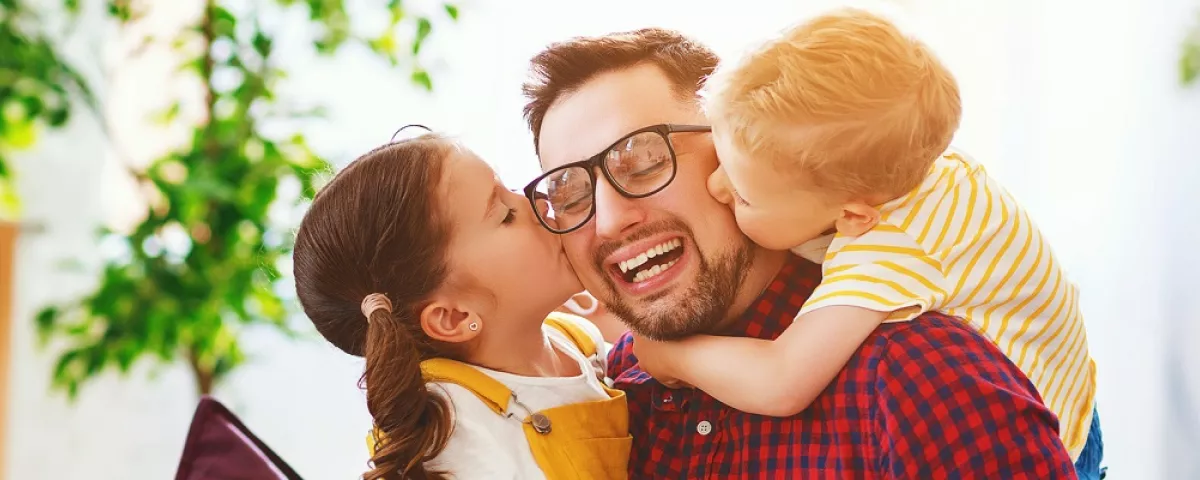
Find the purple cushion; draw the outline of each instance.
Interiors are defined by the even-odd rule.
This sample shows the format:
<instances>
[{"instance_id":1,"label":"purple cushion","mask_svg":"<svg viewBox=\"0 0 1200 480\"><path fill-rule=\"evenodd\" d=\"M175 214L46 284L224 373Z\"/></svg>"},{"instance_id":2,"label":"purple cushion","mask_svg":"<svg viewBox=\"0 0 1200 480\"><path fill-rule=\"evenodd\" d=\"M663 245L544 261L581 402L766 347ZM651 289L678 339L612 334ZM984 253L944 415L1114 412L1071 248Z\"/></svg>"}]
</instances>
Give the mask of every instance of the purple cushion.
<instances>
[{"instance_id":1,"label":"purple cushion","mask_svg":"<svg viewBox=\"0 0 1200 480\"><path fill-rule=\"evenodd\" d=\"M200 400L189 431L175 480L301 480L301 477L248 429L236 416L216 400L206 396Z\"/></svg>"}]
</instances>

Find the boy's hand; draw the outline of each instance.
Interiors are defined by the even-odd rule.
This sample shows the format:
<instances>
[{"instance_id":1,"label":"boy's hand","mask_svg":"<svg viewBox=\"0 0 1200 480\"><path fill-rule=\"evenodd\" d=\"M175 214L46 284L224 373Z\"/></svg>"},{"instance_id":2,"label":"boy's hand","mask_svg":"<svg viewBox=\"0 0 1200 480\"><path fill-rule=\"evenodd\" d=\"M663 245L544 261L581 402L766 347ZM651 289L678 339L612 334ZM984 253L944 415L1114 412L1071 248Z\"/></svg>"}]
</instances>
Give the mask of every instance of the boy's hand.
<instances>
[{"instance_id":1,"label":"boy's hand","mask_svg":"<svg viewBox=\"0 0 1200 480\"><path fill-rule=\"evenodd\" d=\"M677 355L673 354L680 347L677 342L663 342L650 339L634 333L633 349L641 368L652 376L660 383L670 388L676 388L691 387L686 383L678 378L678 371L674 361Z\"/></svg>"}]
</instances>

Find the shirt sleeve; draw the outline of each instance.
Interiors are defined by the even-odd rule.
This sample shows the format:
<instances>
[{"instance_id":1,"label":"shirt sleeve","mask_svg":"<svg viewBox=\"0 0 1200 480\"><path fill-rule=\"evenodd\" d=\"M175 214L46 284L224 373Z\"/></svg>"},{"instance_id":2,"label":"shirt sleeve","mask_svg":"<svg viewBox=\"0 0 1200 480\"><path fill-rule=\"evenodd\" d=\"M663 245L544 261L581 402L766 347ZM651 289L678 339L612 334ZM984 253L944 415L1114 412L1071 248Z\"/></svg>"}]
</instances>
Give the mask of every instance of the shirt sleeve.
<instances>
[{"instance_id":1,"label":"shirt sleeve","mask_svg":"<svg viewBox=\"0 0 1200 480\"><path fill-rule=\"evenodd\" d=\"M911 236L895 227L882 225L859 237L838 237L833 241L823 265L823 280L800 311L800 315L825 306L852 306L883 312L891 312L886 321L909 320L927 311L935 309L946 297L947 284L940 261L928 254Z\"/></svg>"},{"instance_id":2,"label":"shirt sleeve","mask_svg":"<svg viewBox=\"0 0 1200 480\"><path fill-rule=\"evenodd\" d=\"M1034 386L993 344L956 320L936 314L927 314L918 321L895 325L887 335L887 345L876 372L876 443L880 449L880 462L885 478L949 478L1074 479L1075 471L1068 452L1059 439L1057 418L1043 403Z\"/></svg>"},{"instance_id":3,"label":"shirt sleeve","mask_svg":"<svg viewBox=\"0 0 1200 480\"><path fill-rule=\"evenodd\" d=\"M636 358L633 354L632 343L632 336L631 332L625 332L617 341L608 352L607 357L607 377L615 380L628 370L632 368L637 362Z\"/></svg>"},{"instance_id":4,"label":"shirt sleeve","mask_svg":"<svg viewBox=\"0 0 1200 480\"><path fill-rule=\"evenodd\" d=\"M438 456L427 464L427 468L448 473L456 480L518 479L517 460L506 454L510 450L501 445L489 427L488 420L501 418L464 387L452 384L438 384L435 390L439 390L452 402L454 415L454 426L446 447Z\"/></svg>"}]
</instances>

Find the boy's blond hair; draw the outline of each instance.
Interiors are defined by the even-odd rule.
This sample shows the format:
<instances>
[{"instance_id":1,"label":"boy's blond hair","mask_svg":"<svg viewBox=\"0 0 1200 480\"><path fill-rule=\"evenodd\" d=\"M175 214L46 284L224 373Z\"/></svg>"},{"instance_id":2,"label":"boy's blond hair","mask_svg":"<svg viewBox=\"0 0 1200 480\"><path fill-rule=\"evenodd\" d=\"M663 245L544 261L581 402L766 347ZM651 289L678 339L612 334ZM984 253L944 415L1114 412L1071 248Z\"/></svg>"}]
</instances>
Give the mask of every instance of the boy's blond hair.
<instances>
[{"instance_id":1,"label":"boy's blond hair","mask_svg":"<svg viewBox=\"0 0 1200 480\"><path fill-rule=\"evenodd\" d=\"M841 9L790 28L732 65L721 65L706 84L703 94L710 118L736 147L752 157L772 160L780 170L799 173L809 187L844 197L898 196L918 187L938 155L946 151L962 116L957 82L928 47L880 16L859 9Z\"/></svg>"}]
</instances>

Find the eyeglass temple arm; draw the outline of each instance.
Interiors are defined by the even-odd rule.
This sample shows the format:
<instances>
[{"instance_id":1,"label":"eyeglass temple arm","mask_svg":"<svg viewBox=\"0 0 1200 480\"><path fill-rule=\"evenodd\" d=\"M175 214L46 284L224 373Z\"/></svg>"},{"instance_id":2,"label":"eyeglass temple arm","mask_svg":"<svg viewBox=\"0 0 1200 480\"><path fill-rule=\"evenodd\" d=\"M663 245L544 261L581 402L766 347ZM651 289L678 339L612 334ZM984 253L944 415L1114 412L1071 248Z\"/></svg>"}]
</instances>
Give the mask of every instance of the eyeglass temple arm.
<instances>
[{"instance_id":1,"label":"eyeglass temple arm","mask_svg":"<svg viewBox=\"0 0 1200 480\"><path fill-rule=\"evenodd\" d=\"M684 125L668 124L667 127L669 132L711 132L711 126L691 125Z\"/></svg>"}]
</instances>

